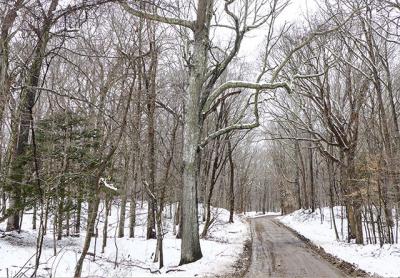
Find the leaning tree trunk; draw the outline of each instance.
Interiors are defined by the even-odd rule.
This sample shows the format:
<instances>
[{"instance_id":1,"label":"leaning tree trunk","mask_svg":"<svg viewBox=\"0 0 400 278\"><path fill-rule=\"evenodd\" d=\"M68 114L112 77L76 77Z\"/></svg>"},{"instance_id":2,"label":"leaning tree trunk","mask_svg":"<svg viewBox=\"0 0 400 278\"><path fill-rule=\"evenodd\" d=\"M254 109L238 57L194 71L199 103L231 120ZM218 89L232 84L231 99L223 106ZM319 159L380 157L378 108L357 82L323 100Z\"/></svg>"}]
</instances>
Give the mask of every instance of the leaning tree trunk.
<instances>
[{"instance_id":1,"label":"leaning tree trunk","mask_svg":"<svg viewBox=\"0 0 400 278\"><path fill-rule=\"evenodd\" d=\"M91 240L94 233L95 224L97 216L100 199L97 195L101 193L100 192L99 187L100 176L97 176L92 182L93 192L96 196L90 200L88 215L88 220L86 230L86 234L84 244L82 248L82 252L76 264L74 277L81 277L81 274L84 260L88 252L90 245Z\"/></svg>"}]
</instances>

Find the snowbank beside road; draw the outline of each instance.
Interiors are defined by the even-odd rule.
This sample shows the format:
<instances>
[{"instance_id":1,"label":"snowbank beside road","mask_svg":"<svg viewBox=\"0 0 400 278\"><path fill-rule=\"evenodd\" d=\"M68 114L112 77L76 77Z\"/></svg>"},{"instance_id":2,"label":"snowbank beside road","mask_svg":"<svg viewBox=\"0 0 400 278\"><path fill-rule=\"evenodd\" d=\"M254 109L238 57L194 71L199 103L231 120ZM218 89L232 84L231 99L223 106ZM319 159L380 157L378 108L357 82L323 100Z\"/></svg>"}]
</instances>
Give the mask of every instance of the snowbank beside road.
<instances>
[{"instance_id":1,"label":"snowbank beside road","mask_svg":"<svg viewBox=\"0 0 400 278\"><path fill-rule=\"evenodd\" d=\"M373 245L358 245L351 243L344 242L341 230L346 236L347 220L341 218L341 207L335 207L335 218L340 239L340 241L336 241L335 233L332 225L330 209L324 208L313 213L306 210L299 210L288 215L277 217L280 222L295 230L300 234L309 239L316 245L321 247L327 252L345 261L349 262L370 273L379 275L385 277L400 277L400 244L388 245L387 243L381 249L379 244Z\"/></svg>"},{"instance_id":2,"label":"snowbank beside road","mask_svg":"<svg viewBox=\"0 0 400 278\"><path fill-rule=\"evenodd\" d=\"M101 217L98 226L99 236L96 243L96 258L93 262L93 256L87 256L84 265L82 276L120 277L175 276L191 277L196 276L215 276L234 272L233 266L240 257L243 250L244 243L249 237L249 227L243 218L235 215L233 224L228 224L229 212L224 209L213 208L212 214L217 217L210 229L207 239L201 239L203 258L196 262L187 265L179 266L181 239L176 239L172 232L172 221L167 211L164 226L166 234L164 238L164 263L165 267L158 272L158 263L153 263L156 240L145 240L146 228L145 222L147 215L147 206L137 207L137 224L135 230L135 238L115 238L118 220L118 204L114 204L109 221L107 246L104 253L101 253L103 217ZM24 273L29 277L33 267L37 232L30 229L32 221L32 214L25 214L24 219L23 230L20 234L12 233L0 239L0 277L7 277L7 272L10 277ZM83 245L84 233L82 233L80 238L65 237L56 243L56 253L54 257L53 232L50 228L45 238L41 264L39 268L38 275L46 277L72 277L74 273L74 268ZM125 233L128 236L129 210L128 206ZM94 253L95 239L93 238L89 252ZM1 223L0 229L5 230L5 223ZM49 219L49 228L53 226L51 219ZM202 230L202 225L200 225L200 233Z\"/></svg>"}]
</instances>

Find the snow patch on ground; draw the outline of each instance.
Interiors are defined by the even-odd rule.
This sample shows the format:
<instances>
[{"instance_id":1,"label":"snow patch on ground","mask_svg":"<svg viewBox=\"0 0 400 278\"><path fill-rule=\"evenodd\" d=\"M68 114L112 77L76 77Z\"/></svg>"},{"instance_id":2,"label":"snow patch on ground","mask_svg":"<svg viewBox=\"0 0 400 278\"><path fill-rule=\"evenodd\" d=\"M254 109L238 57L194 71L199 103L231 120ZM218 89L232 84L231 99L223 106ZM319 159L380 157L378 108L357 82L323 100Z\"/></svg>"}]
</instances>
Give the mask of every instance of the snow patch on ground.
<instances>
[{"instance_id":1,"label":"snow patch on ground","mask_svg":"<svg viewBox=\"0 0 400 278\"><path fill-rule=\"evenodd\" d=\"M212 225L206 239L201 239L201 246L204 258L190 264L179 266L181 240L176 238L172 232L172 214L167 210L164 215L164 229L166 234L164 238L164 263L165 267L156 273L150 273L158 271L158 263L153 263L154 254L156 246L156 240L145 240L147 209L146 204L142 207L137 206L137 217L135 231L135 238L128 238L129 206L127 207L126 216L125 238L115 238L117 227L119 211L119 203L115 202L109 219L107 248L103 254L101 251L104 216L100 217L98 228L99 238L93 238L89 252L96 253L95 261L92 256L87 256L83 268L82 276L124 277L173 276L191 277L196 276L214 276L232 272L234 263L239 259L242 252L244 243L251 236L245 218L235 215L233 224L228 223L229 213L226 209L212 208L212 214L217 218ZM24 273L29 277L33 270L37 231L31 230L32 214L24 214L22 233L12 233L0 239L0 277L7 277L7 271L10 277ZM61 241L53 241L53 219L49 219L49 230L45 238L43 251L38 275L45 277L73 277L75 265L79 257L85 235L84 231L79 238L65 237ZM5 223L0 223L0 229L5 230ZM200 224L200 233L204 225ZM56 249L54 254L54 242Z\"/></svg>"},{"instance_id":2,"label":"snow patch on ground","mask_svg":"<svg viewBox=\"0 0 400 278\"><path fill-rule=\"evenodd\" d=\"M335 233L332 224L331 213L329 208L323 208L312 213L308 210L299 210L287 215L278 217L279 221L295 230L302 235L311 240L314 244L323 248L327 252L345 261L355 264L360 268L372 274L376 274L385 277L400 277L400 244L390 245L386 243L381 249L379 244L359 245L352 243L348 243L344 241L344 237L347 233L347 220L341 217L343 212L341 207L334 207L335 218L340 240L336 241Z\"/></svg>"}]
</instances>

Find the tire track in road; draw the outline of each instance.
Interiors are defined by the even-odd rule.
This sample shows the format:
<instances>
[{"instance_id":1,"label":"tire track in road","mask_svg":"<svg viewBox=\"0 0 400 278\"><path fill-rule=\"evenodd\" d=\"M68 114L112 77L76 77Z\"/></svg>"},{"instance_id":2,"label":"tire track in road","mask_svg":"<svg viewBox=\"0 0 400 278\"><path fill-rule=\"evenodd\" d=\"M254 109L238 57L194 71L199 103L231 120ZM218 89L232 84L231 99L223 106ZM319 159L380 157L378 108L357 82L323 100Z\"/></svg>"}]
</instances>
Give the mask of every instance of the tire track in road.
<instances>
[{"instance_id":1,"label":"tire track in road","mask_svg":"<svg viewBox=\"0 0 400 278\"><path fill-rule=\"evenodd\" d=\"M335 277L347 277L344 273L308 248L307 245L285 228L277 224L273 221L273 217L261 217L252 219L250 222L253 240L252 247L252 260L248 272L245 277L251 278L256 277Z\"/></svg>"}]
</instances>

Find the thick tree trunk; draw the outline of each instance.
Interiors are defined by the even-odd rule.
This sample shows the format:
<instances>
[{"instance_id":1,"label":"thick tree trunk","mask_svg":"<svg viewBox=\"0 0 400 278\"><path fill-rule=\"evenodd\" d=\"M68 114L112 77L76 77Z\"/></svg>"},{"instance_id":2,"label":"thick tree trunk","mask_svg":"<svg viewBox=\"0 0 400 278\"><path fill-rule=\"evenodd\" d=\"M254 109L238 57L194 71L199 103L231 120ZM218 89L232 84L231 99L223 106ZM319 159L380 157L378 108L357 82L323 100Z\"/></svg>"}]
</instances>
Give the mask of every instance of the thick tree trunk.
<instances>
[{"instance_id":1,"label":"thick tree trunk","mask_svg":"<svg viewBox=\"0 0 400 278\"><path fill-rule=\"evenodd\" d=\"M9 73L9 45L12 35L10 35L10 29L11 31L18 14L18 12L22 7L24 0L17 0L11 8L5 10L5 14L3 14L1 18L2 20L0 24L0 136L1 134L4 114L5 108L11 95L9 91L11 85Z\"/></svg>"},{"instance_id":2,"label":"thick tree trunk","mask_svg":"<svg viewBox=\"0 0 400 278\"><path fill-rule=\"evenodd\" d=\"M27 74L27 78L24 84L26 87L22 89L21 96L19 128L17 136L17 143L14 152L13 158L11 163L10 176L12 191L10 198L10 208L14 213L8 218L6 230L8 231L20 229L20 221L19 212L23 207L23 205L21 197L22 189L21 185L23 181L25 172L24 169L28 162L26 157L24 157L27 151L27 147L29 142L29 133L31 125L31 119L33 119L33 110L36 99L36 90L34 88L39 86L40 75L43 61L44 61L47 44L49 40L49 34L51 27L53 24L53 14L58 4L58 0L52 0L48 12L48 16L42 26L38 33L38 40L34 51L34 55L32 63Z\"/></svg>"},{"instance_id":3,"label":"thick tree trunk","mask_svg":"<svg viewBox=\"0 0 400 278\"><path fill-rule=\"evenodd\" d=\"M15 212L14 212L8 217L7 222L6 231L19 230L20 226L19 225L20 218L19 213L19 211ZM14 194L10 196L9 203L9 209L16 210L19 206L19 198L18 193L12 193Z\"/></svg>"},{"instance_id":4,"label":"thick tree trunk","mask_svg":"<svg viewBox=\"0 0 400 278\"><path fill-rule=\"evenodd\" d=\"M163 255L163 239L162 220L162 207L161 205L159 209L157 209L156 216L157 236L157 241L156 252L157 252L155 257L154 262L158 261L159 263L159 269L163 268L164 264Z\"/></svg>"},{"instance_id":5,"label":"thick tree trunk","mask_svg":"<svg viewBox=\"0 0 400 278\"><path fill-rule=\"evenodd\" d=\"M361 216L362 208L362 202L358 186L356 183L356 175L354 161L354 150L350 150L345 152L342 161L344 161L341 171L343 186L342 184L345 195L345 199L348 218L348 224L349 228L348 235L348 239L355 239L357 244L363 244L362 215Z\"/></svg>"},{"instance_id":6,"label":"thick tree trunk","mask_svg":"<svg viewBox=\"0 0 400 278\"><path fill-rule=\"evenodd\" d=\"M190 72L188 94L185 99L185 109L186 113L184 123L184 139L183 160L184 164L183 179L182 204L182 221L181 226L182 237L181 256L180 265L193 262L201 258L202 254L199 240L197 196L197 190L199 178L200 164L200 150L199 146L200 142L203 123L202 112L202 92L205 80L205 76L207 68L207 58L209 46L209 26L212 14L213 0L198 0L197 17L194 30L193 57L193 64Z\"/></svg>"},{"instance_id":7,"label":"thick tree trunk","mask_svg":"<svg viewBox=\"0 0 400 278\"><path fill-rule=\"evenodd\" d=\"M198 219L197 197L198 173L200 158L198 147L200 132L197 126L197 118L199 111L190 112L191 110L189 106L187 109L188 114L196 114L194 115L187 115L190 119L188 124L185 128L184 159L185 168L183 178L184 182L182 196L183 194L182 203L182 221L180 227L182 237L181 256L180 265L196 261L202 257L199 238ZM189 131L186 129L192 129Z\"/></svg>"}]
</instances>

